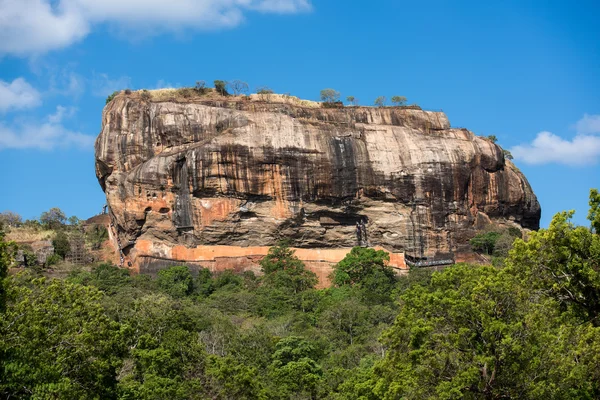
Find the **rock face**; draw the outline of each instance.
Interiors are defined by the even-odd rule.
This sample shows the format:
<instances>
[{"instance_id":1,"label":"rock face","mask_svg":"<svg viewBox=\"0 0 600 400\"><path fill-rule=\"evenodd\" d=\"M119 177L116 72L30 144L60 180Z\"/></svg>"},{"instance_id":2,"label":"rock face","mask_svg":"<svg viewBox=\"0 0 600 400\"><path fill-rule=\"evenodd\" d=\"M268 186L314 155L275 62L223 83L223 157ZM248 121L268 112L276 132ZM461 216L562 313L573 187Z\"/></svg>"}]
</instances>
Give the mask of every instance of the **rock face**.
<instances>
[{"instance_id":1,"label":"rock face","mask_svg":"<svg viewBox=\"0 0 600 400\"><path fill-rule=\"evenodd\" d=\"M524 175L505 157L499 146L464 129L452 128L445 114L406 107L369 107L317 108L299 104L236 98L144 99L138 93L118 95L104 110L102 130L95 144L97 177L106 195L114 228L112 234L119 240L124 258L137 267L150 269L172 261L207 261L210 246L229 246L236 251L274 245L281 239L289 239L294 247L305 249L348 249L359 244L376 246L417 258L447 257L468 249L468 241L478 229L490 223L538 229L541 208Z\"/></svg>"}]
</instances>

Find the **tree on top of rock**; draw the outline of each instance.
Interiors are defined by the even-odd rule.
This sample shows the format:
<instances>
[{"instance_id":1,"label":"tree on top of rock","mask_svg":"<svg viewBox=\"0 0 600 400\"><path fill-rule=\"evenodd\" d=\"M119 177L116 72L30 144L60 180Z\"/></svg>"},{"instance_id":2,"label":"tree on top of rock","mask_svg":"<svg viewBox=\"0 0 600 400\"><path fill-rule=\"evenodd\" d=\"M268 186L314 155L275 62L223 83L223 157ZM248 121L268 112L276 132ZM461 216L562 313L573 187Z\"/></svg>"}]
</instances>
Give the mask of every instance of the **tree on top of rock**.
<instances>
[{"instance_id":1,"label":"tree on top of rock","mask_svg":"<svg viewBox=\"0 0 600 400\"><path fill-rule=\"evenodd\" d=\"M225 81L219 80L215 80L214 83L215 89L220 95L224 96L228 96L229 94L226 89L228 83Z\"/></svg>"},{"instance_id":2,"label":"tree on top of rock","mask_svg":"<svg viewBox=\"0 0 600 400\"><path fill-rule=\"evenodd\" d=\"M329 103L334 103L339 101L340 97L340 92L330 88L325 89L321 90L320 94L320 98L322 102Z\"/></svg>"},{"instance_id":3,"label":"tree on top of rock","mask_svg":"<svg viewBox=\"0 0 600 400\"><path fill-rule=\"evenodd\" d=\"M406 104L407 98L403 96L393 96L391 99L391 101L394 105L399 106Z\"/></svg>"}]
</instances>

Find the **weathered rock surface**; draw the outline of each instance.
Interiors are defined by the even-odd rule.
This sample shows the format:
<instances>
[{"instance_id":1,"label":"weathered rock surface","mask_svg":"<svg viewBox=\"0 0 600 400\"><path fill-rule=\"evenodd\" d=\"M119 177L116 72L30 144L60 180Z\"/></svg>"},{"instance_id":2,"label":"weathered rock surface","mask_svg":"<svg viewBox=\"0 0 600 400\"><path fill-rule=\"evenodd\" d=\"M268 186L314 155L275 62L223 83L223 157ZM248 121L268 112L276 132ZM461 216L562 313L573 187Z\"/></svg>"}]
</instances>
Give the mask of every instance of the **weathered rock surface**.
<instances>
[{"instance_id":1,"label":"weathered rock surface","mask_svg":"<svg viewBox=\"0 0 600 400\"><path fill-rule=\"evenodd\" d=\"M50 240L37 240L39 241L21 242L20 245L28 248L35 257L35 260L38 265L42 265L46 263L47 259L50 255L54 254L54 248ZM15 259L16 265L23 266L27 265L26 254L23 250L18 250Z\"/></svg>"},{"instance_id":2,"label":"weathered rock surface","mask_svg":"<svg viewBox=\"0 0 600 400\"><path fill-rule=\"evenodd\" d=\"M189 99L182 101L148 101L135 93L128 96L121 94L106 106L103 116L102 130L96 142L96 174L106 195L114 225L114 232L121 244L124 256L139 266L142 260L187 261L176 256L174 248L203 249L207 246L259 247L274 245L279 239L288 238L297 249L350 248L358 244L357 230L365 231L368 244L415 257L444 257L453 252L465 250L476 229L491 223L538 229L541 208L524 175L505 157L499 146L464 129L452 128L445 114L412 108L391 108L353 107L330 109L236 99ZM189 256L201 261L204 256L197 254Z\"/></svg>"}]
</instances>

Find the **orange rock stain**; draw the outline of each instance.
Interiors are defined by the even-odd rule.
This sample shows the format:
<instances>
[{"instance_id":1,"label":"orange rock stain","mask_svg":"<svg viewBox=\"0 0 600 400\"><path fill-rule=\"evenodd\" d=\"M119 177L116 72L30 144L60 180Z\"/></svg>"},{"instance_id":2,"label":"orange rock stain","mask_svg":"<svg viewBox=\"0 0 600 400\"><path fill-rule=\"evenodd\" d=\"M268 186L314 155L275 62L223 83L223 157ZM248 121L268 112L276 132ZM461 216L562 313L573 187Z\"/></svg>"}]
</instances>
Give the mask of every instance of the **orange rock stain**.
<instances>
[{"instance_id":1,"label":"orange rock stain","mask_svg":"<svg viewBox=\"0 0 600 400\"><path fill-rule=\"evenodd\" d=\"M214 272L229 270L242 271L251 270L255 272L260 272L259 262L269 251L269 246L244 247L238 246L226 246L222 245L189 247L178 245L170 247L140 238L136 243L133 252L135 259L153 258L168 259L183 263L187 262L201 264ZM296 256L305 263L306 267L317 275L319 279L318 288L330 286L329 276L333 270L333 265L339 262L350 252L351 248L319 249L292 248ZM409 269L405 262L404 253L393 253L379 246L374 249L388 252L390 256L389 265L398 272ZM134 261L134 269L139 272L139 265Z\"/></svg>"}]
</instances>

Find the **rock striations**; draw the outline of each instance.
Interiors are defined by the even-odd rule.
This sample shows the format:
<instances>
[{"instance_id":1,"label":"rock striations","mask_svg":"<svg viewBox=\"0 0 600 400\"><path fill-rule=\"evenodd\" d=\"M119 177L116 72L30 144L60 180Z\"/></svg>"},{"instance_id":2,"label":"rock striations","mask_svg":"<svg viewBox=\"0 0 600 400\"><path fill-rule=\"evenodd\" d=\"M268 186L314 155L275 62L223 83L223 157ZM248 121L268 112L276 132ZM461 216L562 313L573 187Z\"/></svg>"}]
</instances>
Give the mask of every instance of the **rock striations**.
<instances>
[{"instance_id":1,"label":"rock striations","mask_svg":"<svg viewBox=\"0 0 600 400\"><path fill-rule=\"evenodd\" d=\"M393 253L395 266L405 268L403 254L416 258L452 258L454 254L468 251L468 240L484 225L495 224L538 229L541 208L525 177L503 154L501 147L465 129L452 128L445 114L412 107L365 107L321 108L310 102L267 100L254 97L178 97L175 90L171 96L135 92L116 96L104 109L101 133L96 141L96 175L106 195L113 224L111 235L120 243L125 261L139 270L154 271L162 266L180 262L212 268L256 269L256 261L281 239L286 239L324 280L330 265L355 245L379 246Z\"/></svg>"}]
</instances>

